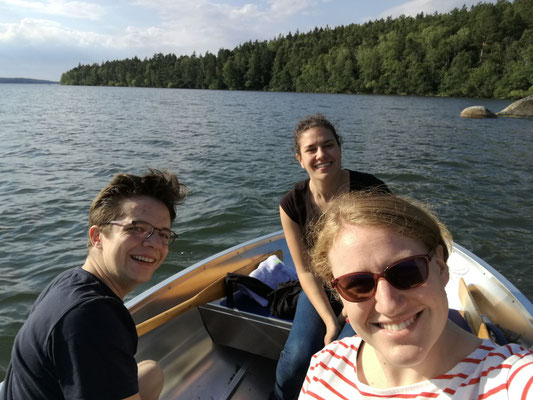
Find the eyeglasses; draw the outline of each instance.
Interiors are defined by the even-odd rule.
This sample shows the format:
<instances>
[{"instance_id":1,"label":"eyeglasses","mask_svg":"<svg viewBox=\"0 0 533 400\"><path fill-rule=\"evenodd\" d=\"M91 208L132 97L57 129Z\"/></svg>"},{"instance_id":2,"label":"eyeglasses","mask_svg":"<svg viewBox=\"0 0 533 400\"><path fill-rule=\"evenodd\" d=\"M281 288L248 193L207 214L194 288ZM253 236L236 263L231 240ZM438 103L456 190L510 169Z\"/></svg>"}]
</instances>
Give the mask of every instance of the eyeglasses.
<instances>
[{"instance_id":1,"label":"eyeglasses","mask_svg":"<svg viewBox=\"0 0 533 400\"><path fill-rule=\"evenodd\" d=\"M428 266L431 259L430 253L425 255L416 255L402 259L389 266L381 274L376 274L369 272L357 272L344 275L332 280L331 284L345 300L352 302L362 302L368 300L374 296L377 286L378 279L384 278L394 287L401 290L406 290L415 288L426 282L429 274Z\"/></svg>"},{"instance_id":2,"label":"eyeglasses","mask_svg":"<svg viewBox=\"0 0 533 400\"><path fill-rule=\"evenodd\" d=\"M156 230L158 233L159 238L163 245L168 245L172 243L179 235L167 228L157 228L147 222L142 221L120 222L115 221L111 221L103 225L108 225L127 226L126 231L145 240L150 238Z\"/></svg>"}]
</instances>

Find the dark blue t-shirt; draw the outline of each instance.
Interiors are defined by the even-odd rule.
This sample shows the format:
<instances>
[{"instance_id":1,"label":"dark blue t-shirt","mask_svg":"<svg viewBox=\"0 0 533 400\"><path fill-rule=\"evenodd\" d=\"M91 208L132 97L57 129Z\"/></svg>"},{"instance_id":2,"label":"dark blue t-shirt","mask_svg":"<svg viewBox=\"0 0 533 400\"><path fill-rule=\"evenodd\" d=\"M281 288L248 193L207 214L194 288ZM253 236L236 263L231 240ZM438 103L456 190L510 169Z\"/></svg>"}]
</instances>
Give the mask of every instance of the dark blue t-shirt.
<instances>
[{"instance_id":1,"label":"dark blue t-shirt","mask_svg":"<svg viewBox=\"0 0 533 400\"><path fill-rule=\"evenodd\" d=\"M81 268L74 268L61 273L41 293L33 306L29 316L16 337L9 366L1 395L2 399L32 400L71 399L122 399L138 393L137 363L134 357L138 340L133 319L120 298L95 276Z\"/></svg>"}]
</instances>

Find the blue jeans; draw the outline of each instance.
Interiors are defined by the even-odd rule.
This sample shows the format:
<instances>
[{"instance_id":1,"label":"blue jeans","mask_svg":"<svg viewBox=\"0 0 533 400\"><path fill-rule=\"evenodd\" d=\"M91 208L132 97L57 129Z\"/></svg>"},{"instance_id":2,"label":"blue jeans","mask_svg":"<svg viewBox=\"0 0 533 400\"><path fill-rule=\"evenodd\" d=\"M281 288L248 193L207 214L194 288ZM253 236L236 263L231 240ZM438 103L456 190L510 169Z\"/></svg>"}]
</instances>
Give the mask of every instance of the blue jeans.
<instances>
[{"instance_id":1,"label":"blue jeans","mask_svg":"<svg viewBox=\"0 0 533 400\"><path fill-rule=\"evenodd\" d=\"M296 399L299 394L309 366L312 355L321 350L324 346L324 337L326 333L326 329L325 325L306 295L304 291L301 291L298 300L293 325L284 348L281 352L276 371L276 379L274 393L278 400L289 400ZM339 339L348 336L352 336L356 334L350 325L347 322L337 338Z\"/></svg>"}]
</instances>

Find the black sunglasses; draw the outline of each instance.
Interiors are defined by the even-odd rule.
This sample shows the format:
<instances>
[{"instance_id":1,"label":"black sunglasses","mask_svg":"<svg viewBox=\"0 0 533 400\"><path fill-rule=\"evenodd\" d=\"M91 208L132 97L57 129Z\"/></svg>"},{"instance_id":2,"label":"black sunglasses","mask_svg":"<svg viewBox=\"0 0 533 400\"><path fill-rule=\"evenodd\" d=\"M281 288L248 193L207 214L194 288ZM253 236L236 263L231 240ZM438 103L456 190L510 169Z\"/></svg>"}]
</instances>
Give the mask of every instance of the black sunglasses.
<instances>
[{"instance_id":1,"label":"black sunglasses","mask_svg":"<svg viewBox=\"0 0 533 400\"><path fill-rule=\"evenodd\" d=\"M378 279L384 278L394 287L401 290L406 290L415 288L426 282L429 274L428 266L431 259L430 253L424 255L416 255L402 259L389 266L380 274L376 274L369 272L357 272L344 275L332 280L331 284L344 299L351 302L362 302L368 300L374 296L377 286Z\"/></svg>"}]
</instances>

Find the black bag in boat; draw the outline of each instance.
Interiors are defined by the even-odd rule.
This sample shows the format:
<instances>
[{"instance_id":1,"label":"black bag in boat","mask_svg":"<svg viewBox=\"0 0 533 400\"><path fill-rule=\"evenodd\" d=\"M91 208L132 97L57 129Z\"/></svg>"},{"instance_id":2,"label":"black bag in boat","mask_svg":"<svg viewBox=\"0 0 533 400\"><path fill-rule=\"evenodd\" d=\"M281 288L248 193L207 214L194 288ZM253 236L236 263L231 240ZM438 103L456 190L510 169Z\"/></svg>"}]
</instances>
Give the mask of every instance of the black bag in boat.
<instances>
[{"instance_id":1,"label":"black bag in boat","mask_svg":"<svg viewBox=\"0 0 533 400\"><path fill-rule=\"evenodd\" d=\"M229 307L235 307L234 302L233 293L237 290L239 285L245 287L245 288L266 300L269 306L271 294L274 290L263 282L256 278L246 275L235 273L227 273L224 281L226 300Z\"/></svg>"},{"instance_id":2,"label":"black bag in boat","mask_svg":"<svg viewBox=\"0 0 533 400\"><path fill-rule=\"evenodd\" d=\"M301 290L300 282L296 280L284 282L278 285L277 289L273 289L260 280L251 276L234 273L228 273L225 278L225 288L226 300L229 307L235 307L233 294L240 285L264 299L270 314L283 319L293 319L295 313L298 296Z\"/></svg>"},{"instance_id":3,"label":"black bag in boat","mask_svg":"<svg viewBox=\"0 0 533 400\"><path fill-rule=\"evenodd\" d=\"M295 314L298 298L299 295L302 289L299 280L292 280L279 284L276 290L271 294L270 311L271 314L283 319L293 319Z\"/></svg>"},{"instance_id":4,"label":"black bag in boat","mask_svg":"<svg viewBox=\"0 0 533 400\"><path fill-rule=\"evenodd\" d=\"M300 292L303 290L298 280L292 280L279 284L276 290L272 294L270 305L270 313L280 318L293 320L295 313ZM331 306L336 316L339 315L342 310L342 303L338 300L330 289L326 287L323 287L328 297Z\"/></svg>"}]
</instances>

